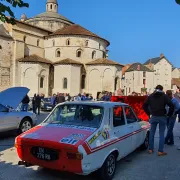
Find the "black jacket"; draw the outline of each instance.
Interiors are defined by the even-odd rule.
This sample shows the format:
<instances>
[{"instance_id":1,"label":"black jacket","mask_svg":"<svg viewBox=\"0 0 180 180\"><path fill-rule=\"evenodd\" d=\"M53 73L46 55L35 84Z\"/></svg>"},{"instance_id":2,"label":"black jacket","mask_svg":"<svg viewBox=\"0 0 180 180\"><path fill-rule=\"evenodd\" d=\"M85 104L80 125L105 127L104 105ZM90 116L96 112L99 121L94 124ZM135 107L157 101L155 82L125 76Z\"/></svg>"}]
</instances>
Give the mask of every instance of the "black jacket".
<instances>
[{"instance_id":1,"label":"black jacket","mask_svg":"<svg viewBox=\"0 0 180 180\"><path fill-rule=\"evenodd\" d=\"M38 95L37 94L35 101L36 106L40 107L41 105L41 100L42 98Z\"/></svg>"},{"instance_id":2,"label":"black jacket","mask_svg":"<svg viewBox=\"0 0 180 180\"><path fill-rule=\"evenodd\" d=\"M23 99L22 102L23 104L27 104L31 101L30 100L28 96L27 94Z\"/></svg>"},{"instance_id":3,"label":"black jacket","mask_svg":"<svg viewBox=\"0 0 180 180\"><path fill-rule=\"evenodd\" d=\"M57 102L57 104L65 102L65 97L60 95L61 96L58 96L56 100Z\"/></svg>"},{"instance_id":4,"label":"black jacket","mask_svg":"<svg viewBox=\"0 0 180 180\"><path fill-rule=\"evenodd\" d=\"M174 111L174 107L170 99L164 92L160 91L156 91L150 95L145 102L143 106L143 108L147 115L158 116L163 116L167 115L168 116L172 116ZM169 106L169 110L168 114L166 114L166 105Z\"/></svg>"}]
</instances>

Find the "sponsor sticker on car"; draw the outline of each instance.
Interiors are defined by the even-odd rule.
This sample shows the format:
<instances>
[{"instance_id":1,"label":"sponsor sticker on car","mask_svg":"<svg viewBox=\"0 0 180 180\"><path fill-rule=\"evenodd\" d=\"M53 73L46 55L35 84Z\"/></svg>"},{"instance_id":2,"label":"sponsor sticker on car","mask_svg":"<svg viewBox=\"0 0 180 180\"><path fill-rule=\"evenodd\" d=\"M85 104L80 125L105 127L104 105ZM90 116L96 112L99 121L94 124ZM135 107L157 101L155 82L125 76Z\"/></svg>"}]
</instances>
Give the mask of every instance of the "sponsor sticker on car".
<instances>
[{"instance_id":1,"label":"sponsor sticker on car","mask_svg":"<svg viewBox=\"0 0 180 180\"><path fill-rule=\"evenodd\" d=\"M90 144L91 144L101 135L101 131L100 131L92 137L88 142Z\"/></svg>"}]
</instances>

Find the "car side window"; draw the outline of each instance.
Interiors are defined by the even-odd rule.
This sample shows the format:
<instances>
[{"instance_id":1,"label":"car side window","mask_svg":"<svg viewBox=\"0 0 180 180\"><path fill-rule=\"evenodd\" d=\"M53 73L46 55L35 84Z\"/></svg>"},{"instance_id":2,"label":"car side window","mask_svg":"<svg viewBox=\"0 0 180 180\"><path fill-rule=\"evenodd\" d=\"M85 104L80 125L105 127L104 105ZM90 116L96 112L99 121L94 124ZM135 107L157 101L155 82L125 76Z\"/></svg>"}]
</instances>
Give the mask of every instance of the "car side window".
<instances>
[{"instance_id":1,"label":"car side window","mask_svg":"<svg viewBox=\"0 0 180 180\"><path fill-rule=\"evenodd\" d=\"M114 107L113 110L113 126L116 127L125 125L125 120L122 106L117 106L119 107Z\"/></svg>"},{"instance_id":2,"label":"car side window","mask_svg":"<svg viewBox=\"0 0 180 180\"><path fill-rule=\"evenodd\" d=\"M8 112L8 108L7 108L4 106L0 104L0 112Z\"/></svg>"},{"instance_id":3,"label":"car side window","mask_svg":"<svg viewBox=\"0 0 180 180\"><path fill-rule=\"evenodd\" d=\"M137 122L137 119L133 111L130 107L126 107L124 108L127 121L127 124L131 124L132 123Z\"/></svg>"}]
</instances>

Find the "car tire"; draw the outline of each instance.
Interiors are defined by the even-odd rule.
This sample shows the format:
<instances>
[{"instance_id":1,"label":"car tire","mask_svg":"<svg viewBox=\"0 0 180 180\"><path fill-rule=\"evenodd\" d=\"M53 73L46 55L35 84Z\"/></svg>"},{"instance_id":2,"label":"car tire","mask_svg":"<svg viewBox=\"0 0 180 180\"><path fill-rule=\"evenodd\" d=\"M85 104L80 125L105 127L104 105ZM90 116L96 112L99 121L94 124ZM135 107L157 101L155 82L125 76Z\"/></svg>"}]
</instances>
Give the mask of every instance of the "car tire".
<instances>
[{"instance_id":1,"label":"car tire","mask_svg":"<svg viewBox=\"0 0 180 180\"><path fill-rule=\"evenodd\" d=\"M104 163L100 170L98 171L98 175L101 180L112 180L115 174L116 170L116 161L117 157L116 157L115 153L111 153L107 158Z\"/></svg>"},{"instance_id":2,"label":"car tire","mask_svg":"<svg viewBox=\"0 0 180 180\"><path fill-rule=\"evenodd\" d=\"M149 132L148 132L144 141L140 148L142 149L140 150L147 150L149 146Z\"/></svg>"},{"instance_id":3,"label":"car tire","mask_svg":"<svg viewBox=\"0 0 180 180\"><path fill-rule=\"evenodd\" d=\"M32 128L32 121L28 118L24 118L21 122L19 126L18 133L19 134L21 134Z\"/></svg>"}]
</instances>

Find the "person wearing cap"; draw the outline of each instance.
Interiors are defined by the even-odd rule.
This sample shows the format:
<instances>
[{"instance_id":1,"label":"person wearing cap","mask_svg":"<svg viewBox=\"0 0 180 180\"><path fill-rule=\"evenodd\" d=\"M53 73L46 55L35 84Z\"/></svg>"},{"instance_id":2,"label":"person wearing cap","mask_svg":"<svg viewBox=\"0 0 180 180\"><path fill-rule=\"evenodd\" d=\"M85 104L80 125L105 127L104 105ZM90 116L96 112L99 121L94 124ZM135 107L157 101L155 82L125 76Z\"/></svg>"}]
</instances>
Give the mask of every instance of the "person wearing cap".
<instances>
[{"instance_id":1,"label":"person wearing cap","mask_svg":"<svg viewBox=\"0 0 180 180\"><path fill-rule=\"evenodd\" d=\"M174 111L174 107L170 99L163 91L163 86L159 85L157 86L156 86L155 90L151 95L147 97L147 99L143 105L143 108L147 115L150 116L150 123L151 125L149 139L149 154L152 154L154 151L154 138L156 131L157 126L159 123L159 143L158 156L163 156L168 154L165 152L164 151L164 146L165 138L164 136L167 123L167 116L170 117L172 116ZM166 114L166 106L170 107L169 108L168 114Z\"/></svg>"}]
</instances>

